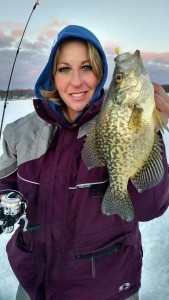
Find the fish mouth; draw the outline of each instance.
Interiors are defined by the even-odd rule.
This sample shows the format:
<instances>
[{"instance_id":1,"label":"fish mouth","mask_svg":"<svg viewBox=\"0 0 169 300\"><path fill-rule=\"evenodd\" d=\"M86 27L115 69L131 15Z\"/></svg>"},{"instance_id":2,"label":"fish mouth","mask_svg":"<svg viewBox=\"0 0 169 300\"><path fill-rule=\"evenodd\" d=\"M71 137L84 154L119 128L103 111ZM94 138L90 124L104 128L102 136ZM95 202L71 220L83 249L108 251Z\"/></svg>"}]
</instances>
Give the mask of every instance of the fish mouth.
<instances>
[{"instance_id":1,"label":"fish mouth","mask_svg":"<svg viewBox=\"0 0 169 300\"><path fill-rule=\"evenodd\" d=\"M132 54L128 52L124 53L119 55L114 59L116 66L117 69L121 69L123 72L123 73L127 72L127 74L130 70L134 70L135 72L135 76L137 76L139 77L141 73L147 74L147 73L144 66L141 57L140 52L141 51L137 50Z\"/></svg>"},{"instance_id":2,"label":"fish mouth","mask_svg":"<svg viewBox=\"0 0 169 300\"><path fill-rule=\"evenodd\" d=\"M132 54L128 52L123 53L117 56L117 58L116 56L114 60L118 63L121 63L126 62L126 61L131 59L135 57L140 58L141 56L140 57L140 52L141 51L137 50Z\"/></svg>"},{"instance_id":3,"label":"fish mouth","mask_svg":"<svg viewBox=\"0 0 169 300\"><path fill-rule=\"evenodd\" d=\"M135 93L140 93L141 89L139 90L135 90L134 87L132 87L128 86L130 87L118 88L120 89L116 88L115 89L112 93L112 94L116 94L118 90L118 92L119 94L124 92L129 91Z\"/></svg>"}]
</instances>

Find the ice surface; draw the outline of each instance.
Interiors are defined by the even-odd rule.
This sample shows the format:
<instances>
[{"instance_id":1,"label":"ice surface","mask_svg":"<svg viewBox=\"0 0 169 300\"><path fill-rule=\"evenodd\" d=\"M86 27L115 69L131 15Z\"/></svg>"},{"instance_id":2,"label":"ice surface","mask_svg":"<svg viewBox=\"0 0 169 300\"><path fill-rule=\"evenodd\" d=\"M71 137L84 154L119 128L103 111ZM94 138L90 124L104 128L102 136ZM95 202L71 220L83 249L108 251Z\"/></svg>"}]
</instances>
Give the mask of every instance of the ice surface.
<instances>
[{"instance_id":1,"label":"ice surface","mask_svg":"<svg viewBox=\"0 0 169 300\"><path fill-rule=\"evenodd\" d=\"M142 287L140 290L140 300L165 300L169 299L169 208L166 213L161 217L150 222L140 223L140 228L142 233L143 249L144 255L142 277ZM4 234L0 236L0 300L15 300L15 296L18 283L9 265L5 249L7 242L12 234ZM33 111L32 100L18 100L16 101L9 101L6 110L4 122L4 125L13 121L16 119ZM164 137L167 150L168 161L169 159L169 133L165 132ZM3 108L4 102L0 100L0 121ZM0 155L2 152L2 148L0 143Z\"/></svg>"}]
</instances>

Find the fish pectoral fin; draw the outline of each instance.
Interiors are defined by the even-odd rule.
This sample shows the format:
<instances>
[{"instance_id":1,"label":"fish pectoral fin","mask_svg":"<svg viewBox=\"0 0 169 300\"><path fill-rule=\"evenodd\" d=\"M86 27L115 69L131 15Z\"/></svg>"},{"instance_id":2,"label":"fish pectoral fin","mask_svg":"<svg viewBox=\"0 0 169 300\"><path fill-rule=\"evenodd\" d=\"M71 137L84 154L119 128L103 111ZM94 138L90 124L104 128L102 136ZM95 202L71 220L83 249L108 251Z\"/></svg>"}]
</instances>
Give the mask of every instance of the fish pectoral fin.
<instances>
[{"instance_id":1,"label":"fish pectoral fin","mask_svg":"<svg viewBox=\"0 0 169 300\"><path fill-rule=\"evenodd\" d=\"M102 153L100 151L99 146L96 139L96 131L98 116L96 117L90 123L90 128L88 125L88 129L86 126L87 132L83 129L83 133L88 136L87 137L81 154L84 162L87 166L89 170L90 169L97 167L105 166L106 164L103 157Z\"/></svg>"},{"instance_id":2,"label":"fish pectoral fin","mask_svg":"<svg viewBox=\"0 0 169 300\"><path fill-rule=\"evenodd\" d=\"M131 115L128 126L129 128L130 129L134 131L135 131L139 130L142 124L142 115L143 109L140 107L136 105L134 105L134 108Z\"/></svg>"},{"instance_id":3,"label":"fish pectoral fin","mask_svg":"<svg viewBox=\"0 0 169 300\"><path fill-rule=\"evenodd\" d=\"M125 194L121 191L117 190L113 190L109 185L105 193L102 203L102 208L101 206L102 212L102 213L108 216L115 215L113 214L118 214L121 218L127 221L132 221L134 218L134 212L131 200L129 195L126 190L126 194Z\"/></svg>"},{"instance_id":4,"label":"fish pectoral fin","mask_svg":"<svg viewBox=\"0 0 169 300\"><path fill-rule=\"evenodd\" d=\"M165 128L169 133L169 129L165 121L160 114L160 112L155 108L153 112L153 117L154 123L156 128L159 128L163 133Z\"/></svg>"},{"instance_id":5,"label":"fish pectoral fin","mask_svg":"<svg viewBox=\"0 0 169 300\"><path fill-rule=\"evenodd\" d=\"M157 134L155 134L155 138L154 143L152 150L148 159L140 170L140 171L136 173L136 175L131 178L131 180L133 184L139 192L142 192L147 189L151 188L156 185L160 182L162 178L164 173L164 169L162 161L161 146L162 146L161 137Z\"/></svg>"},{"instance_id":6,"label":"fish pectoral fin","mask_svg":"<svg viewBox=\"0 0 169 300\"><path fill-rule=\"evenodd\" d=\"M96 117L91 120L87 122L79 128L77 139L78 139L84 136L89 134L89 130L90 131L92 127L95 127L98 121L99 115L99 113Z\"/></svg>"}]
</instances>

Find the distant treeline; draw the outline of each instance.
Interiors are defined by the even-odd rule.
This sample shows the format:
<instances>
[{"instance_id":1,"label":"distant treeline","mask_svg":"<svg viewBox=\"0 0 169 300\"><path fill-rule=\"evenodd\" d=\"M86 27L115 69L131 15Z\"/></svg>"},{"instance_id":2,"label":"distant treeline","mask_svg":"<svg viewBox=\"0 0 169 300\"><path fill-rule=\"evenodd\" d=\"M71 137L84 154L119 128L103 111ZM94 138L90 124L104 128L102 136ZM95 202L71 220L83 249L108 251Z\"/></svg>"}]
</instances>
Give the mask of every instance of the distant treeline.
<instances>
[{"instance_id":1,"label":"distant treeline","mask_svg":"<svg viewBox=\"0 0 169 300\"><path fill-rule=\"evenodd\" d=\"M35 97L34 90L32 89L17 89L13 90L10 90L8 96L8 100L17 99L22 99L33 98ZM6 91L2 90L0 90L0 101L2 98L2 100L6 98ZM162 86L165 90L168 94L169 92L169 84L162 84Z\"/></svg>"},{"instance_id":2,"label":"distant treeline","mask_svg":"<svg viewBox=\"0 0 169 300\"><path fill-rule=\"evenodd\" d=\"M10 90L8 96L8 100L13 99L19 99L17 98L22 99L20 98L24 99L31 98L35 97L34 92L34 90L30 89L16 89L14 90ZM2 90L0 90L0 97L1 99L5 99L6 97L6 91Z\"/></svg>"}]
</instances>

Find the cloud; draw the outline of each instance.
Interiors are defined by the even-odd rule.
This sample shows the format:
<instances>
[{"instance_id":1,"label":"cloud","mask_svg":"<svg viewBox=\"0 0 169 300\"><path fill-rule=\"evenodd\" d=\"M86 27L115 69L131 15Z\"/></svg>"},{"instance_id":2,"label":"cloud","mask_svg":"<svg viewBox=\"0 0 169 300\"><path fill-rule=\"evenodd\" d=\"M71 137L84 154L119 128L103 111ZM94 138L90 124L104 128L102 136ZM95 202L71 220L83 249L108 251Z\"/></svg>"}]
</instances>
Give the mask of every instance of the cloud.
<instances>
[{"instance_id":1,"label":"cloud","mask_svg":"<svg viewBox=\"0 0 169 300\"><path fill-rule=\"evenodd\" d=\"M20 29L24 28L24 24L21 22L14 22L0 21L0 28L3 28L3 30L9 31L7 30L11 31L11 28L20 28Z\"/></svg>"},{"instance_id":2,"label":"cloud","mask_svg":"<svg viewBox=\"0 0 169 300\"><path fill-rule=\"evenodd\" d=\"M154 63L155 64L162 64L169 65L169 52L151 52L141 51L141 56L144 62ZM120 43L115 42L111 41L106 41L108 42L103 43L103 46L107 56L111 56L114 57L116 56L116 52L115 51L116 47L122 48ZM134 51L132 52L131 50L131 53L134 53Z\"/></svg>"},{"instance_id":3,"label":"cloud","mask_svg":"<svg viewBox=\"0 0 169 300\"><path fill-rule=\"evenodd\" d=\"M148 62L144 64L147 71L149 74L150 78L152 82L157 82L161 84L169 84L169 66L161 63L159 64L151 64Z\"/></svg>"},{"instance_id":4,"label":"cloud","mask_svg":"<svg viewBox=\"0 0 169 300\"><path fill-rule=\"evenodd\" d=\"M19 22L0 22L0 29L1 27L0 34L0 49L5 48L3 49L7 48L7 49L11 47L15 46L18 41L18 38L21 37L24 27L23 23Z\"/></svg>"},{"instance_id":5,"label":"cloud","mask_svg":"<svg viewBox=\"0 0 169 300\"><path fill-rule=\"evenodd\" d=\"M157 82L161 84L169 84L169 52L155 52L151 51L153 52L143 52L141 53L144 65L149 74L151 80Z\"/></svg>"},{"instance_id":6,"label":"cloud","mask_svg":"<svg viewBox=\"0 0 169 300\"><path fill-rule=\"evenodd\" d=\"M11 34L13 38L17 38L22 36L23 30L21 29L15 29L11 31Z\"/></svg>"},{"instance_id":7,"label":"cloud","mask_svg":"<svg viewBox=\"0 0 169 300\"><path fill-rule=\"evenodd\" d=\"M33 88L36 81L47 61L50 49L57 34L62 28L70 24L70 23L65 20L60 21L56 19L53 19L45 26L40 31L32 32L29 30L23 39L19 53L16 62L11 82L11 88ZM25 25L21 23L14 23L0 22L0 64L1 68L0 77L0 89L6 90L17 49ZM141 54L144 64L150 75L151 80L161 83L169 83L168 75L169 73L169 52L162 53L142 51ZM110 81L114 68L115 48L118 47L122 49L122 45L119 42L108 40L102 44L107 57L109 68L108 84Z\"/></svg>"},{"instance_id":8,"label":"cloud","mask_svg":"<svg viewBox=\"0 0 169 300\"><path fill-rule=\"evenodd\" d=\"M32 50L26 51L28 50L21 50L18 54L10 85L10 89L17 88L33 88L35 83L45 64L47 60L47 56L41 52L41 56L37 51ZM12 69L16 52L15 50L3 50L1 51L0 52L0 61L2 61L1 65L0 80L0 89L5 90L7 89L8 84Z\"/></svg>"},{"instance_id":9,"label":"cloud","mask_svg":"<svg viewBox=\"0 0 169 300\"><path fill-rule=\"evenodd\" d=\"M54 39L62 27L64 27L70 24L68 22L63 20L64 21L56 20L58 19L53 19L47 26L43 28L43 29L40 33L40 35L41 37L50 38Z\"/></svg>"},{"instance_id":10,"label":"cloud","mask_svg":"<svg viewBox=\"0 0 169 300\"><path fill-rule=\"evenodd\" d=\"M50 50L54 39L60 30L65 26L69 24L66 20L60 21L56 19L52 19L47 25L43 27L41 31L33 32L28 31L26 35L24 36L17 58L12 78L10 88L33 88L38 76L41 72L47 61ZM0 78L0 89L6 89L9 81L10 74L16 53L25 25L21 23L13 22L15 23L0 22L1 29L0 32L0 63L1 67Z\"/></svg>"},{"instance_id":11,"label":"cloud","mask_svg":"<svg viewBox=\"0 0 169 300\"><path fill-rule=\"evenodd\" d=\"M109 41L107 41L102 44L105 52L107 56L110 56L115 57L116 55L115 49L118 47L121 48L121 44L117 42Z\"/></svg>"},{"instance_id":12,"label":"cloud","mask_svg":"<svg viewBox=\"0 0 169 300\"><path fill-rule=\"evenodd\" d=\"M43 52L44 53L48 52L50 48L50 44L48 43L47 39L43 39L43 38L41 39L37 39L36 41L24 40L21 46L21 50L22 49L29 51L31 50L35 52L39 53L40 56Z\"/></svg>"},{"instance_id":13,"label":"cloud","mask_svg":"<svg viewBox=\"0 0 169 300\"><path fill-rule=\"evenodd\" d=\"M14 40L14 38L10 35L6 35L3 30L0 30L0 49L5 48L11 47Z\"/></svg>"},{"instance_id":14,"label":"cloud","mask_svg":"<svg viewBox=\"0 0 169 300\"><path fill-rule=\"evenodd\" d=\"M144 61L146 61L156 64L164 64L169 65L169 52L159 52L161 53L153 52L142 52L141 54L143 58Z\"/></svg>"},{"instance_id":15,"label":"cloud","mask_svg":"<svg viewBox=\"0 0 169 300\"><path fill-rule=\"evenodd\" d=\"M37 75L37 69L30 69L29 71L29 75Z\"/></svg>"},{"instance_id":16,"label":"cloud","mask_svg":"<svg viewBox=\"0 0 169 300\"><path fill-rule=\"evenodd\" d=\"M141 54L142 59L146 70L148 71L151 81L153 81L157 82L161 84L169 84L169 52L153 52L155 51L150 52L142 51ZM106 86L108 86L111 80L115 64L114 63L114 59L116 55L115 52L115 48L117 47L117 43L115 42L109 41L103 45L104 49L106 53L109 67L109 70L108 79L106 83ZM120 49L120 45L118 45L119 47ZM130 53L134 53L134 51L132 52Z\"/></svg>"}]
</instances>

